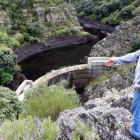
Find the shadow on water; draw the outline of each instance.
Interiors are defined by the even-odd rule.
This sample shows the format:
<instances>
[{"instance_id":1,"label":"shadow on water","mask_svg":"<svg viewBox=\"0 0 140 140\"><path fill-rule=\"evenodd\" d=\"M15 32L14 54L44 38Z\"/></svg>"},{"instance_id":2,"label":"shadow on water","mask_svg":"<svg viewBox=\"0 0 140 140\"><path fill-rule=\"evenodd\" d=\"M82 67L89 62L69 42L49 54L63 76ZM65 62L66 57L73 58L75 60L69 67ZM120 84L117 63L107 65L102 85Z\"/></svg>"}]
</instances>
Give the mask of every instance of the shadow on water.
<instances>
[{"instance_id":1,"label":"shadow on water","mask_svg":"<svg viewBox=\"0 0 140 140\"><path fill-rule=\"evenodd\" d=\"M80 64L80 62L79 61L84 57L89 55L94 43L93 42L90 42L79 45L75 45L67 47L59 48L51 50L49 50L45 52L35 55L26 59L19 63L20 67L21 65L22 73L28 78L26 79L35 80L42 76L48 72L52 71L50 70L55 70L61 68L65 67L63 66L68 66Z\"/></svg>"}]
</instances>

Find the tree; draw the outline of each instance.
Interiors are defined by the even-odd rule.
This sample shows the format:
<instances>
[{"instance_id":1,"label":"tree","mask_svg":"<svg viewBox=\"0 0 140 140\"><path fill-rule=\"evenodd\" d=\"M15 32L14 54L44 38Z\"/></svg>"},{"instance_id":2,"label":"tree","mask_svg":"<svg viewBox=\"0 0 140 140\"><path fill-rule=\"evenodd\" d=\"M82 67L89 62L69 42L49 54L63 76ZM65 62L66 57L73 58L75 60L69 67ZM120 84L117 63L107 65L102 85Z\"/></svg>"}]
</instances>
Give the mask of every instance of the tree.
<instances>
[{"instance_id":1,"label":"tree","mask_svg":"<svg viewBox=\"0 0 140 140\"><path fill-rule=\"evenodd\" d=\"M30 23L28 27L28 31L30 35L35 36L37 36L44 33L45 31L44 27L41 25L37 23Z\"/></svg>"},{"instance_id":2,"label":"tree","mask_svg":"<svg viewBox=\"0 0 140 140\"><path fill-rule=\"evenodd\" d=\"M8 49L1 49L0 52L0 85L7 83L8 84L13 80L13 76L15 73L15 68L17 63L16 62L16 57L12 50Z\"/></svg>"},{"instance_id":3,"label":"tree","mask_svg":"<svg viewBox=\"0 0 140 140\"><path fill-rule=\"evenodd\" d=\"M14 116L14 114L17 115L20 113L22 108L21 109L21 104L18 100L17 96L16 96L15 92L11 91L10 89L0 86L0 98L1 96L0 101L1 105L0 110L0 122L4 121L6 119L12 119Z\"/></svg>"}]
</instances>

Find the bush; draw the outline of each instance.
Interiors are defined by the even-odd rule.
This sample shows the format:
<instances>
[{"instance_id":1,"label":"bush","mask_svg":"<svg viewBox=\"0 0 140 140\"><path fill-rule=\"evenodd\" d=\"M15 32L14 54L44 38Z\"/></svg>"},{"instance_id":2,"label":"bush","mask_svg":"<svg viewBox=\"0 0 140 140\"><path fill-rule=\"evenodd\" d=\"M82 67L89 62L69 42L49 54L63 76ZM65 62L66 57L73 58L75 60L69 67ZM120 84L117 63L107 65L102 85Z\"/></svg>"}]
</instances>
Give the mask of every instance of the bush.
<instances>
[{"instance_id":1,"label":"bush","mask_svg":"<svg viewBox=\"0 0 140 140\"><path fill-rule=\"evenodd\" d=\"M10 74L6 72L2 69L0 67L0 85L9 84L10 84L13 79L13 76Z\"/></svg>"},{"instance_id":2,"label":"bush","mask_svg":"<svg viewBox=\"0 0 140 140\"><path fill-rule=\"evenodd\" d=\"M120 11L119 16L120 17L124 19L126 19L132 17L132 11L134 10L134 6L130 6L132 5L125 7Z\"/></svg>"},{"instance_id":3,"label":"bush","mask_svg":"<svg viewBox=\"0 0 140 140\"><path fill-rule=\"evenodd\" d=\"M7 44L8 48L14 49L19 46L20 46L20 45L19 41L14 38L9 38L9 40Z\"/></svg>"},{"instance_id":4,"label":"bush","mask_svg":"<svg viewBox=\"0 0 140 140\"><path fill-rule=\"evenodd\" d=\"M4 49L0 50L0 85L7 83L8 84L13 80L13 76L15 73L16 61L16 57L12 50L7 49Z\"/></svg>"},{"instance_id":5,"label":"bush","mask_svg":"<svg viewBox=\"0 0 140 140\"><path fill-rule=\"evenodd\" d=\"M24 43L24 36L20 33L16 35L16 39L20 42L18 43Z\"/></svg>"},{"instance_id":6,"label":"bush","mask_svg":"<svg viewBox=\"0 0 140 140\"><path fill-rule=\"evenodd\" d=\"M0 50L3 49L8 49L6 46L2 45L1 47L0 45Z\"/></svg>"},{"instance_id":7,"label":"bush","mask_svg":"<svg viewBox=\"0 0 140 140\"><path fill-rule=\"evenodd\" d=\"M26 117L28 118L23 119L21 118L17 120L15 118L12 122L7 120L2 124L0 131L0 136L1 140L34 140L53 140L57 138L58 136L58 127L55 121L54 123L50 118L42 120L41 120L38 118L34 118L31 116Z\"/></svg>"},{"instance_id":8,"label":"bush","mask_svg":"<svg viewBox=\"0 0 140 140\"><path fill-rule=\"evenodd\" d=\"M139 14L140 14L140 6L138 7L133 11L132 12L133 15L135 16Z\"/></svg>"},{"instance_id":9,"label":"bush","mask_svg":"<svg viewBox=\"0 0 140 140\"><path fill-rule=\"evenodd\" d=\"M39 117L49 117L49 116L54 120L56 120L60 113L62 111L66 109L71 109L75 108L79 106L79 99L74 89L70 89L68 90L64 88L67 85L66 82L62 82L58 85L54 85L50 86L49 87L44 84L42 84L36 88L33 89L27 93L25 99L24 104L24 108L25 114L31 115L35 115ZM66 84L65 85L65 86L62 85Z\"/></svg>"},{"instance_id":10,"label":"bush","mask_svg":"<svg viewBox=\"0 0 140 140\"><path fill-rule=\"evenodd\" d=\"M16 57L13 51L9 49L3 49L1 50L0 51L0 68L1 68L6 72L11 73L9 74L14 74L15 73L14 69L15 71L15 67L17 63L16 61Z\"/></svg>"},{"instance_id":11,"label":"bush","mask_svg":"<svg viewBox=\"0 0 140 140\"><path fill-rule=\"evenodd\" d=\"M136 39L132 45L132 51L136 51L140 49L140 39Z\"/></svg>"},{"instance_id":12,"label":"bush","mask_svg":"<svg viewBox=\"0 0 140 140\"><path fill-rule=\"evenodd\" d=\"M90 33L82 31L83 32L79 32L80 35L90 35Z\"/></svg>"},{"instance_id":13,"label":"bush","mask_svg":"<svg viewBox=\"0 0 140 140\"><path fill-rule=\"evenodd\" d=\"M41 25L37 23L30 23L27 29L28 29L29 34L33 36L37 36L44 33L45 31L44 27Z\"/></svg>"},{"instance_id":14,"label":"bush","mask_svg":"<svg viewBox=\"0 0 140 140\"><path fill-rule=\"evenodd\" d=\"M3 46L7 46L6 47L14 49L16 47L20 45L19 41L14 38L8 36L8 34L3 32L0 32L0 44L3 44Z\"/></svg>"},{"instance_id":15,"label":"bush","mask_svg":"<svg viewBox=\"0 0 140 140\"><path fill-rule=\"evenodd\" d=\"M78 14L78 16L83 17L86 15L84 14L86 13L82 12Z\"/></svg>"},{"instance_id":16,"label":"bush","mask_svg":"<svg viewBox=\"0 0 140 140\"><path fill-rule=\"evenodd\" d=\"M55 35L58 36L70 35L70 31L63 29L56 31Z\"/></svg>"},{"instance_id":17,"label":"bush","mask_svg":"<svg viewBox=\"0 0 140 140\"><path fill-rule=\"evenodd\" d=\"M86 123L79 121L78 121L75 126L75 128L72 133L72 138L69 139L72 140L94 140L99 138L99 135L97 133L97 129L94 129L90 130L89 127L89 123L88 122Z\"/></svg>"},{"instance_id":18,"label":"bush","mask_svg":"<svg viewBox=\"0 0 140 140\"><path fill-rule=\"evenodd\" d=\"M14 116L15 114L16 116L17 117L21 111L22 107L21 109L21 106L20 102L19 102L17 97L14 91L13 93L10 89L3 87L0 86L0 101L1 105L0 118L0 122L4 121L6 119L12 119Z\"/></svg>"},{"instance_id":19,"label":"bush","mask_svg":"<svg viewBox=\"0 0 140 140\"><path fill-rule=\"evenodd\" d=\"M106 23L107 22L111 25L117 25L121 22L118 16L118 11L117 11L113 13L106 19Z\"/></svg>"}]
</instances>

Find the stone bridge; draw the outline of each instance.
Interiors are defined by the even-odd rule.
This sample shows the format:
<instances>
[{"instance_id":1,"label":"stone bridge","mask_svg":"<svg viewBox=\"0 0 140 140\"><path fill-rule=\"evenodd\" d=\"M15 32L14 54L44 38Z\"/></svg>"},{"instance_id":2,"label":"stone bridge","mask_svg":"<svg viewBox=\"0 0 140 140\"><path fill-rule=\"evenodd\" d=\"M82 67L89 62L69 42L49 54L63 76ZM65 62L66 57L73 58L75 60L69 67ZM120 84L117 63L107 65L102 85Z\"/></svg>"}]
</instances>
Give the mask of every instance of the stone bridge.
<instances>
[{"instance_id":1,"label":"stone bridge","mask_svg":"<svg viewBox=\"0 0 140 140\"><path fill-rule=\"evenodd\" d=\"M32 87L32 86L35 87L41 83L42 82L48 82L48 85L56 84L62 81L62 80L66 80L69 82L69 86L70 88L73 84L74 85L77 92L78 93L82 93L85 88L89 83L90 80L96 78L97 76L101 76L105 71L109 71L114 67L107 67L105 66L105 62L109 60L108 59L107 57L89 57L88 60L88 64L79 65L68 67L61 69L57 70L53 70L52 72L45 75L41 77L32 83L28 81L23 84L19 87L17 91L18 91L18 95L22 96L20 100L23 100L23 94L20 94L20 91L24 91L24 89L28 89Z\"/></svg>"}]
</instances>

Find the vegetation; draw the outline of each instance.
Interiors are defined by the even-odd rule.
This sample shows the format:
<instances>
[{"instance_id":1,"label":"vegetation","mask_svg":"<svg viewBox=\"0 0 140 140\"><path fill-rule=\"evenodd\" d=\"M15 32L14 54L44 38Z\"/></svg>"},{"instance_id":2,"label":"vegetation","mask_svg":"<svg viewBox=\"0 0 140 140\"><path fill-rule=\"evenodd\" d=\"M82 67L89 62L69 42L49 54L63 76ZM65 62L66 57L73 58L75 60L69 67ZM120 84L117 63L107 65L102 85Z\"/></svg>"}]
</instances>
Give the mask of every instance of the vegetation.
<instances>
[{"instance_id":1,"label":"vegetation","mask_svg":"<svg viewBox=\"0 0 140 140\"><path fill-rule=\"evenodd\" d=\"M106 0L108 1L100 0L101 1L94 0L90 1L84 0L74 0L68 1L70 0L63 0L66 2L70 2L74 4L79 16L84 16L99 20L103 20L101 21L106 22L112 25L117 25L123 22L124 21L129 19L139 14L140 4L140 0Z\"/></svg>"},{"instance_id":2,"label":"vegetation","mask_svg":"<svg viewBox=\"0 0 140 140\"><path fill-rule=\"evenodd\" d=\"M140 49L140 39L138 39L140 38L136 39L132 45L132 51L136 51Z\"/></svg>"},{"instance_id":3,"label":"vegetation","mask_svg":"<svg viewBox=\"0 0 140 140\"><path fill-rule=\"evenodd\" d=\"M4 121L5 119L9 119L11 120L14 116L17 117L18 117L19 113L21 113L21 107L22 109L20 102L19 102L15 93L16 92L12 92L10 89L0 86L0 101L1 105L0 110L0 122Z\"/></svg>"},{"instance_id":4,"label":"vegetation","mask_svg":"<svg viewBox=\"0 0 140 140\"><path fill-rule=\"evenodd\" d=\"M66 109L72 109L77 107L81 104L79 104L79 99L74 89L69 89L69 90L65 88L67 86L67 82L62 81L59 85L53 85L48 87L46 84L42 84L38 87L33 89L26 94L27 95L25 100L24 103L24 110L25 114L30 115L37 116L41 118L44 117L49 117L49 116L54 120L56 120L60 113L62 111Z\"/></svg>"},{"instance_id":5,"label":"vegetation","mask_svg":"<svg viewBox=\"0 0 140 140\"><path fill-rule=\"evenodd\" d=\"M36 117L28 116L26 117L28 118L22 118L22 117L17 120L15 118L12 122L8 120L4 120L6 121L2 124L0 131L0 136L1 140L32 140L30 139L37 140L54 140L58 135L58 127L55 121L54 123L50 118L46 119L40 119Z\"/></svg>"},{"instance_id":6,"label":"vegetation","mask_svg":"<svg viewBox=\"0 0 140 140\"><path fill-rule=\"evenodd\" d=\"M79 120L75 126L75 128L72 133L73 137L69 139L72 140L93 140L99 138L99 135L97 133L97 129L94 129L90 130L89 127L89 123L88 122L86 123L80 121Z\"/></svg>"},{"instance_id":7,"label":"vegetation","mask_svg":"<svg viewBox=\"0 0 140 140\"><path fill-rule=\"evenodd\" d=\"M12 50L8 49L1 49L0 52L0 85L8 84L13 80L13 76L15 73L17 69L15 68L17 68L16 63L17 65L16 58L16 57Z\"/></svg>"},{"instance_id":8,"label":"vegetation","mask_svg":"<svg viewBox=\"0 0 140 140\"><path fill-rule=\"evenodd\" d=\"M2 22L0 26L0 46L5 46L9 48L15 49L15 47L20 46L29 42L29 43L41 41L49 37L55 37L69 35L77 34L81 31L78 30L78 32L73 32L73 30L76 26L80 26L79 25L76 21L73 21L70 17L70 15L64 15L63 14L66 10L72 7L72 6L73 5L64 3L62 0L21 0L23 1L16 0L4 0L0 1L0 13L5 19L6 20ZM38 8L40 8L44 9L44 19L46 19L44 22L38 21L43 18L39 13L38 15ZM61 22L54 22L55 20L64 20ZM51 10L50 7L56 7L55 10ZM60 18L62 15L62 19L58 19L58 15ZM59 16L58 14L56 18L56 13L61 15ZM46 17L47 14L48 18L47 20ZM65 16L64 19L63 18L63 16ZM51 11L51 16L50 14Z\"/></svg>"}]
</instances>

